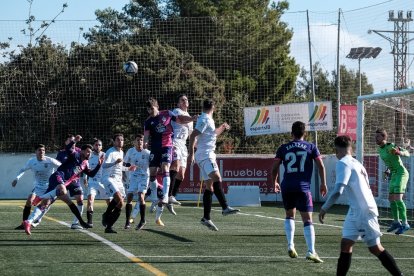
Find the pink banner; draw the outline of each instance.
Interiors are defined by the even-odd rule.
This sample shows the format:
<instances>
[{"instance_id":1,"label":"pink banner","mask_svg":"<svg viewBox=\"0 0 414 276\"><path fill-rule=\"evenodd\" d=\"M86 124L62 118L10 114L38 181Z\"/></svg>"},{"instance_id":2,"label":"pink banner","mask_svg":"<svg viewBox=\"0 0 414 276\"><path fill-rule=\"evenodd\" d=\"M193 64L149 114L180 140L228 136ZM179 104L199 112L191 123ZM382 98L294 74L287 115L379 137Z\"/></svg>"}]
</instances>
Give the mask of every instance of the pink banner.
<instances>
[{"instance_id":1,"label":"pink banner","mask_svg":"<svg viewBox=\"0 0 414 276\"><path fill-rule=\"evenodd\" d=\"M355 105L341 105L340 108L340 122L338 130L338 135L349 135L354 141L356 140L357 118L357 106Z\"/></svg>"}]
</instances>

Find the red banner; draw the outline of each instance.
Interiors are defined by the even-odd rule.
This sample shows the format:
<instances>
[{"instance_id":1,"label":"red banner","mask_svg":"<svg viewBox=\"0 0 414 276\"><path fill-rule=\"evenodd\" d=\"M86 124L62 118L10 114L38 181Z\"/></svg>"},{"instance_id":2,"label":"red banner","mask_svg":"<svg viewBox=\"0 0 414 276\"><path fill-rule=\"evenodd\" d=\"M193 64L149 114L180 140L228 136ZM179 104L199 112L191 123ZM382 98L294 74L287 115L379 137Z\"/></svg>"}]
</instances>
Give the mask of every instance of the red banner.
<instances>
[{"instance_id":1,"label":"red banner","mask_svg":"<svg viewBox=\"0 0 414 276\"><path fill-rule=\"evenodd\" d=\"M218 157L217 162L222 178L224 192L227 193L228 186L259 186L261 193L274 193L273 187L270 189L271 177L271 169L274 161L273 157L262 158L224 157ZM184 193L195 194L199 193L200 186L203 181L200 177L199 169L196 164L188 164L184 181L180 186L179 193Z\"/></svg>"},{"instance_id":2,"label":"red banner","mask_svg":"<svg viewBox=\"0 0 414 276\"><path fill-rule=\"evenodd\" d=\"M338 130L338 135L349 135L354 141L356 140L357 118L357 106L355 105L341 105L340 108L340 122Z\"/></svg>"}]
</instances>

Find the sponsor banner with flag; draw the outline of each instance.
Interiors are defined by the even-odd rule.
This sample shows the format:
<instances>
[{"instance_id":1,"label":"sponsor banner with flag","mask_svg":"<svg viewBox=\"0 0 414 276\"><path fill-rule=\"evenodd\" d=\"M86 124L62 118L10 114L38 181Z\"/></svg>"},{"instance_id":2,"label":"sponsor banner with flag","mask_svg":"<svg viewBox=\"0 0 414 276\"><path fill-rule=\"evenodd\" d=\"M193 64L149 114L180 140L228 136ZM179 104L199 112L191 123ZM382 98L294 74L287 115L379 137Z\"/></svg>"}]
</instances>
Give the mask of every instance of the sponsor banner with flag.
<instances>
[{"instance_id":1,"label":"sponsor banner with flag","mask_svg":"<svg viewBox=\"0 0 414 276\"><path fill-rule=\"evenodd\" d=\"M325 131L333 129L332 114L332 103L328 101L326 102L317 102L299 103L291 104L244 108L244 120L246 136L262 135L267 134L287 133L291 132L291 124L296 121L301 121L305 123L307 131Z\"/></svg>"},{"instance_id":2,"label":"sponsor banner with flag","mask_svg":"<svg viewBox=\"0 0 414 276\"><path fill-rule=\"evenodd\" d=\"M357 118L357 106L355 105L341 105L340 108L340 122L338 130L338 135L346 135L350 136L352 140L356 140Z\"/></svg>"}]
</instances>

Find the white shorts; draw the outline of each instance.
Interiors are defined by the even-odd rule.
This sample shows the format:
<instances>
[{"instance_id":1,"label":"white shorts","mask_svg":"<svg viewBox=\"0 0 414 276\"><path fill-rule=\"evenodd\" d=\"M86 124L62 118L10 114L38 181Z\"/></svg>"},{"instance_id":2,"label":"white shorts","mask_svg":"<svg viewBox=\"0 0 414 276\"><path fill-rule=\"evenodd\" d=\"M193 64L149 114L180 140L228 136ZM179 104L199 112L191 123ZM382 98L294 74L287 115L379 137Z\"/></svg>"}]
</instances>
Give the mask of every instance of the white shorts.
<instances>
[{"instance_id":1,"label":"white shorts","mask_svg":"<svg viewBox=\"0 0 414 276\"><path fill-rule=\"evenodd\" d=\"M215 171L219 171L219 169L215 158L213 159L210 158L199 161L196 161L198 166L199 166L200 171L200 175L202 179L202 180L206 180L210 179L209 174Z\"/></svg>"},{"instance_id":2,"label":"white shorts","mask_svg":"<svg viewBox=\"0 0 414 276\"><path fill-rule=\"evenodd\" d=\"M362 240L366 243L368 247L370 247L379 244L380 239L379 239L382 235L378 221L377 215L369 213L371 214L364 214L366 215L355 216L348 214L345 219L342 232L342 237L353 241Z\"/></svg>"},{"instance_id":3,"label":"white shorts","mask_svg":"<svg viewBox=\"0 0 414 276\"><path fill-rule=\"evenodd\" d=\"M97 181L93 178L92 178L88 180L88 196L91 195L95 198L100 199L109 199L110 197L109 193L108 195L105 188L103 184L99 181Z\"/></svg>"},{"instance_id":4,"label":"white shorts","mask_svg":"<svg viewBox=\"0 0 414 276\"><path fill-rule=\"evenodd\" d=\"M107 178L102 180L102 184L103 183L107 194L111 196L112 197L116 192L120 192L121 196L124 197L126 196L125 191L124 184L123 186L122 178L115 177L111 177L111 176Z\"/></svg>"},{"instance_id":5,"label":"white shorts","mask_svg":"<svg viewBox=\"0 0 414 276\"><path fill-rule=\"evenodd\" d=\"M139 174L141 175L131 175L129 182L128 193L146 193L149 185L149 175L145 175Z\"/></svg>"},{"instance_id":6,"label":"white shorts","mask_svg":"<svg viewBox=\"0 0 414 276\"><path fill-rule=\"evenodd\" d=\"M187 164L188 151L186 146L181 144L174 144L173 147L173 156L172 160L174 161L179 160L180 162L180 166L186 168Z\"/></svg>"},{"instance_id":7,"label":"white shorts","mask_svg":"<svg viewBox=\"0 0 414 276\"><path fill-rule=\"evenodd\" d=\"M48 186L42 186L36 185L33 189L31 193L31 194L39 196L39 197L45 194L45 193L48 188Z\"/></svg>"}]
</instances>

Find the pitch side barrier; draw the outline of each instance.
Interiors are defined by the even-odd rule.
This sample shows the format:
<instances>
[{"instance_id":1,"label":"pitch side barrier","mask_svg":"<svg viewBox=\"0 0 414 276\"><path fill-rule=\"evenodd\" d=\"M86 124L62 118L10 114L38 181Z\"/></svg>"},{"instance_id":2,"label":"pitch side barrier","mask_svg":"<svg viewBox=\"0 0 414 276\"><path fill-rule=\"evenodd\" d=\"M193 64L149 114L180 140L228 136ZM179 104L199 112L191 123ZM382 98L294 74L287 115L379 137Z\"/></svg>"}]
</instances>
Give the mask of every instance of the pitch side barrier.
<instances>
[{"instance_id":1,"label":"pitch side barrier","mask_svg":"<svg viewBox=\"0 0 414 276\"><path fill-rule=\"evenodd\" d=\"M271 183L271 171L274 160L274 155L240 155L217 155L217 161L223 180L223 187L226 194L229 186L259 186L260 198L261 202L272 201L282 201L281 194L276 194ZM0 187L0 199L25 199L32 189L33 175L31 171L27 171L23 177L19 180L16 187L12 188L11 183L19 170L26 162L29 158L34 157L34 154L0 154L0 172L3 177ZM366 166L369 177L371 188L379 206L384 207L388 207L388 181L383 178L384 165L377 155L366 155L364 159ZM198 200L199 193L204 191L205 186L204 181L200 176L199 169L196 164L188 164L185 178L180 187L177 197L180 200ZM328 190L333 190L335 182L335 166L337 159L335 155L324 155L323 160L326 169ZM326 200L319 195L319 184L320 182L315 169L312 179L311 190L315 202L324 202ZM408 208L412 209L414 207L413 184L413 174L410 174L410 180L407 189L407 195L405 199ZM404 160L406 166L410 171L414 172L414 156ZM346 194L339 199L339 204L345 204L347 200ZM283 175L283 166L281 166L281 175ZM51 154L52 158L57 155Z\"/></svg>"}]
</instances>

